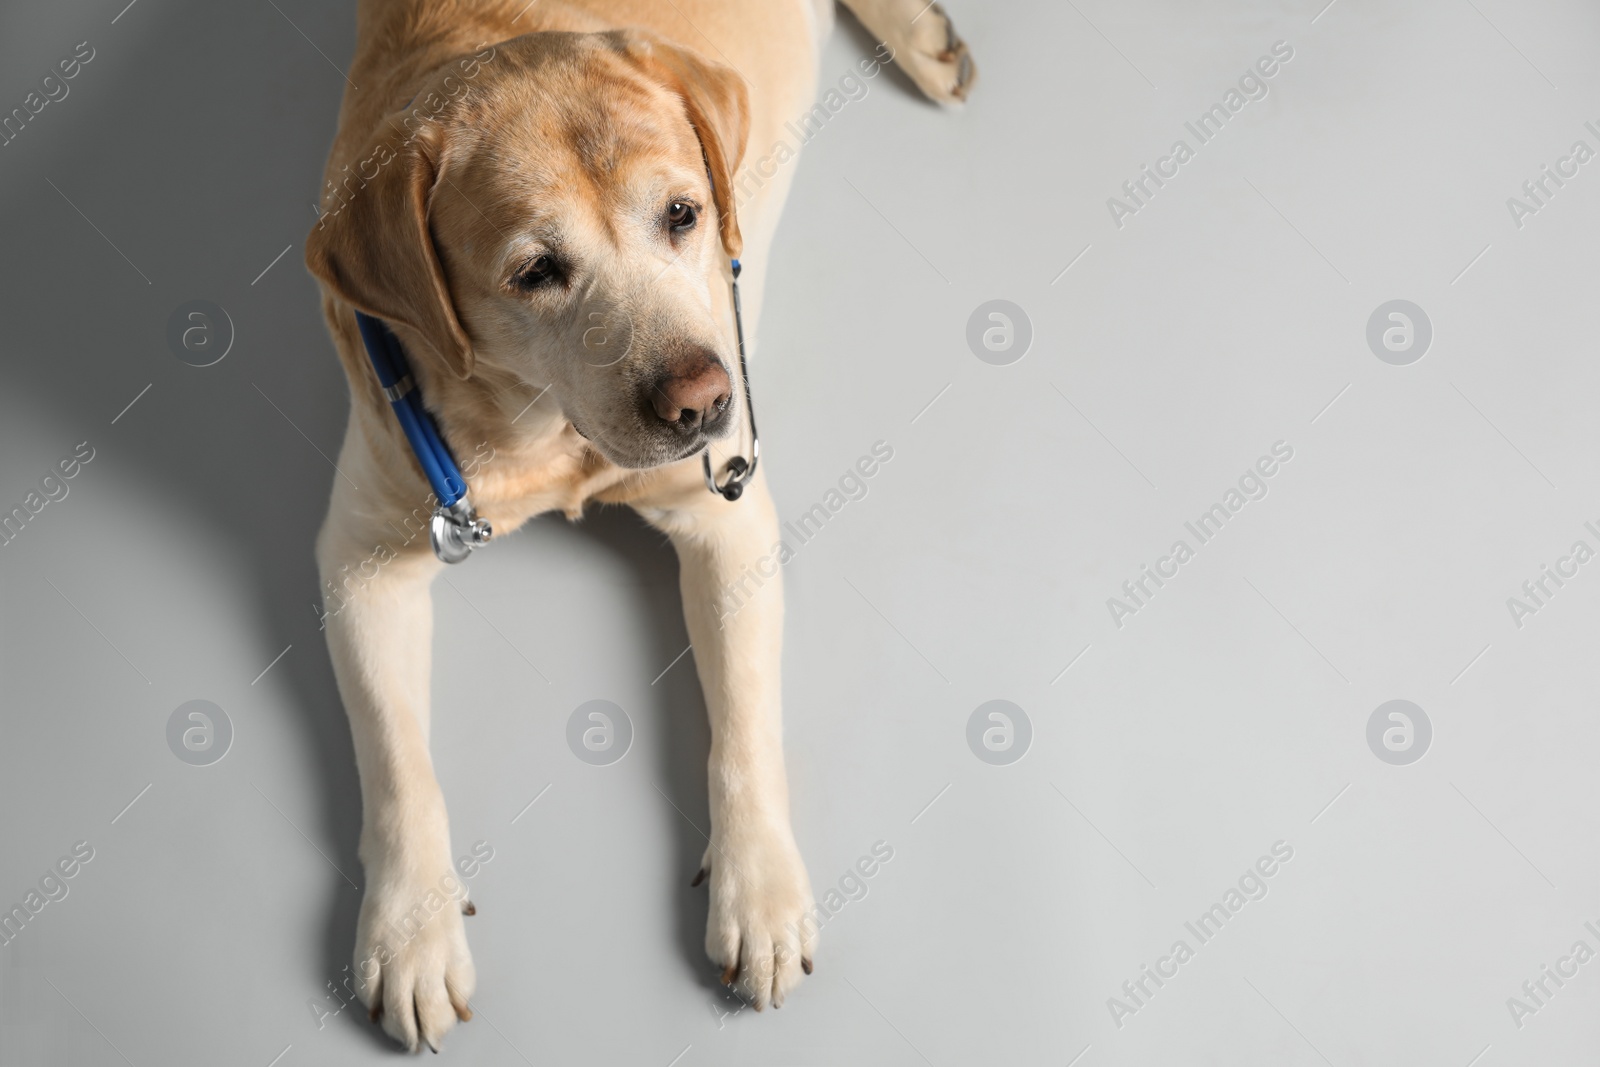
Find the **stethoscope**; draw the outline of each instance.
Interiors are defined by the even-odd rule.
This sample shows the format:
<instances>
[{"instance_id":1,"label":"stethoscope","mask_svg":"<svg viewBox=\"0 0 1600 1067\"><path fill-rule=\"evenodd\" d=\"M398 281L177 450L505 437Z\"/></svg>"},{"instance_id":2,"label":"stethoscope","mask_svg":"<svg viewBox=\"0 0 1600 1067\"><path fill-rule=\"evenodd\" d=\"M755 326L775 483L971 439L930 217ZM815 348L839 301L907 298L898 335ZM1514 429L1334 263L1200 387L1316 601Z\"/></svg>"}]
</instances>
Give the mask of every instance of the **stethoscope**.
<instances>
[{"instance_id":1,"label":"stethoscope","mask_svg":"<svg viewBox=\"0 0 1600 1067\"><path fill-rule=\"evenodd\" d=\"M430 412L426 411L400 342L385 322L357 310L356 319L367 355L437 501L430 524L430 542L435 555L446 564L459 563L492 539L492 524L478 516L467 497L466 483ZM732 259L732 290L741 377L751 441L750 459L737 454L726 463L727 477L719 486L713 470L709 444L702 454L705 483L708 490L731 502L738 500L754 476L759 458L759 446L748 374L738 279L741 271L740 260Z\"/></svg>"},{"instance_id":2,"label":"stethoscope","mask_svg":"<svg viewBox=\"0 0 1600 1067\"><path fill-rule=\"evenodd\" d=\"M759 460L759 444L747 367L745 341L742 326L742 308L738 279L741 272L741 262L732 258L732 293L741 377L751 440L751 455L748 462L740 455L733 456L727 463L728 477L719 487L713 473L709 444L702 454L705 482L708 490L721 495L730 502L738 500L753 477Z\"/></svg>"}]
</instances>

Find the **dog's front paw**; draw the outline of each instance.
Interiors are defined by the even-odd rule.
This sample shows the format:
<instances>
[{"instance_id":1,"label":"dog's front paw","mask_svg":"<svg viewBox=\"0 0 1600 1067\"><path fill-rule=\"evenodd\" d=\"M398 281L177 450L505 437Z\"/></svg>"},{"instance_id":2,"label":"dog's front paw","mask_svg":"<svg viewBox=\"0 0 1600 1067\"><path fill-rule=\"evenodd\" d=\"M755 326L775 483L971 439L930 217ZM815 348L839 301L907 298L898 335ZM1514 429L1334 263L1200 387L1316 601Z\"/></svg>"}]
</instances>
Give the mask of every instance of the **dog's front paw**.
<instances>
[{"instance_id":1,"label":"dog's front paw","mask_svg":"<svg viewBox=\"0 0 1600 1067\"><path fill-rule=\"evenodd\" d=\"M437 1053L445 1033L459 1020L466 1021L473 1015L467 1003L475 990L475 973L465 935L462 909L471 910L462 886L446 868L438 879L410 876L391 876L369 870L368 886L359 917L355 962L361 996L373 1021L379 1021L386 1032L414 1053L424 1043Z\"/></svg>"},{"instance_id":2,"label":"dog's front paw","mask_svg":"<svg viewBox=\"0 0 1600 1067\"><path fill-rule=\"evenodd\" d=\"M786 828L750 831L718 839L707 849L696 884L710 877L710 906L706 939L707 954L722 970L722 978L759 1011L769 1003L776 1008L811 970L817 935L809 879L790 830Z\"/></svg>"}]
</instances>

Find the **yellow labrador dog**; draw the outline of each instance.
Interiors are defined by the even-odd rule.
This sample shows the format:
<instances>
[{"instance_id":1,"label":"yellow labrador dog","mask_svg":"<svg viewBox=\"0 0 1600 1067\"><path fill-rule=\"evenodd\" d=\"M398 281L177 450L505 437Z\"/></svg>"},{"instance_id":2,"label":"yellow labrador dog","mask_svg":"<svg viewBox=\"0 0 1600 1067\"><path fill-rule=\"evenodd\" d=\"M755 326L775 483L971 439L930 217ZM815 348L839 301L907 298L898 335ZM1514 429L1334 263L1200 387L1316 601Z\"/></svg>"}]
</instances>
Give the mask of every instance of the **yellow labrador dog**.
<instances>
[{"instance_id":1,"label":"yellow labrador dog","mask_svg":"<svg viewBox=\"0 0 1600 1067\"><path fill-rule=\"evenodd\" d=\"M434 1047L468 1008L476 984L462 919L464 891L453 873L447 811L428 753L432 579L441 568L424 531L435 499L395 414L363 346L356 312L382 322L398 340L417 390L468 481L471 504L501 534L552 508L577 518L589 501L628 504L670 537L680 558L684 611L710 719L709 794L712 833L699 876L710 880L706 952L754 1007L777 1006L811 968L816 932L808 877L791 831L780 725L781 592L776 578L727 619L721 593L780 539L774 508L759 472L736 501L708 491L700 463L707 448L724 476L748 429L730 299L731 259L744 255L744 322L753 342L768 251L793 166L751 177L739 167L747 145L774 145L814 107L818 43L833 21L831 5L805 0L361 0L357 44L317 223L305 250L350 387L352 406L327 516L317 543L328 645L354 738L365 810L359 850L367 878L354 955L360 995L375 1018L407 1048ZM927 96L946 104L964 99L975 69L941 8L920 0L847 0L848 6Z\"/></svg>"}]
</instances>

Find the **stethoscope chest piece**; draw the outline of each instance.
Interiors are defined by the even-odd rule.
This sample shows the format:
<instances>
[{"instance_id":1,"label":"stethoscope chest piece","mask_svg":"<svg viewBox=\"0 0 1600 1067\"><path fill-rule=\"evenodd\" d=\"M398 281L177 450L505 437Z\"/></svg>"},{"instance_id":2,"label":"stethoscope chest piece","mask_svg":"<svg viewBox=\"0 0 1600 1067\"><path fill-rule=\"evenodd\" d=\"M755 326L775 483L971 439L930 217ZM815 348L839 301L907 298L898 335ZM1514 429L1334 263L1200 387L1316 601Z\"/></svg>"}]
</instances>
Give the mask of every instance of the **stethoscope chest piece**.
<instances>
[{"instance_id":1,"label":"stethoscope chest piece","mask_svg":"<svg viewBox=\"0 0 1600 1067\"><path fill-rule=\"evenodd\" d=\"M487 520L476 517L470 506L463 506L465 501L458 501L454 506L435 508L430 524L430 542L435 555L446 564L459 563L467 558L473 550L487 544L493 536L492 526Z\"/></svg>"}]
</instances>

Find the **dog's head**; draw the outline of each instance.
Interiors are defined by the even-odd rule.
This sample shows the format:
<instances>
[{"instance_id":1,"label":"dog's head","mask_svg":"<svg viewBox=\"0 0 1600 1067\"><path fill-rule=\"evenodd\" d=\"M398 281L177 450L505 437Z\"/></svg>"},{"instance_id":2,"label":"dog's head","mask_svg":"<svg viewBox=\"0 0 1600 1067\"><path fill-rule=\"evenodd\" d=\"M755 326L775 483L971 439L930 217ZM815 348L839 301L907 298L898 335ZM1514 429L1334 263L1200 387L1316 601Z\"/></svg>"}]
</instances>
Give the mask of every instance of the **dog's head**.
<instances>
[{"instance_id":1,"label":"dog's head","mask_svg":"<svg viewBox=\"0 0 1600 1067\"><path fill-rule=\"evenodd\" d=\"M356 161L338 174L306 249L311 272L350 305L405 329L402 336L437 368L460 377L548 386L568 420L613 463L637 469L683 459L730 432L737 417L730 346L715 282L741 247L732 182L748 133L747 91L735 71L655 38L633 32L594 34L541 33L515 39L450 65L436 74L405 110L391 115Z\"/></svg>"}]
</instances>

